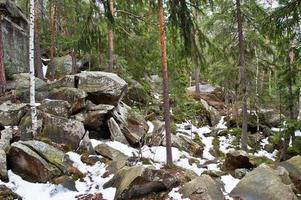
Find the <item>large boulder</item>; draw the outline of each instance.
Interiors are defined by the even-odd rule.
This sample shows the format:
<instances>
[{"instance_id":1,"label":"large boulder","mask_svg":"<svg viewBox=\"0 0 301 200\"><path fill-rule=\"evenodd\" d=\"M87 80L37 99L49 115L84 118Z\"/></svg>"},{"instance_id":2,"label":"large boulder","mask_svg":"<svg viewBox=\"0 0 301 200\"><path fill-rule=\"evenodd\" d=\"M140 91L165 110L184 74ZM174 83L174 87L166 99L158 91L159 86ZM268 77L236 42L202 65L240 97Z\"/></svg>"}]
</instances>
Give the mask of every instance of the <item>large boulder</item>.
<instances>
[{"instance_id":1,"label":"large boulder","mask_svg":"<svg viewBox=\"0 0 301 200\"><path fill-rule=\"evenodd\" d=\"M149 194L157 193L168 190L179 185L180 181L178 177L166 170L157 170L149 168L145 168L142 166L135 166L133 167L125 167L118 171L111 180L104 184L104 188L110 187L114 187L117 189L115 195L115 199L135 199L143 196L144 197Z\"/></svg>"},{"instance_id":2,"label":"large boulder","mask_svg":"<svg viewBox=\"0 0 301 200\"><path fill-rule=\"evenodd\" d=\"M70 114L70 110L71 106L67 101L62 100L58 100L44 99L41 104L38 108L39 109L44 112L58 116L64 117L68 118Z\"/></svg>"},{"instance_id":3,"label":"large boulder","mask_svg":"<svg viewBox=\"0 0 301 200\"><path fill-rule=\"evenodd\" d=\"M98 104L106 104L117 105L120 101L124 95L127 89L127 84L125 81L115 74L111 73L97 71L89 72L84 71L74 76L75 80L75 87L76 87L85 91L88 93L88 99L92 101L93 103Z\"/></svg>"},{"instance_id":4,"label":"large boulder","mask_svg":"<svg viewBox=\"0 0 301 200\"><path fill-rule=\"evenodd\" d=\"M71 110L70 108L71 113L75 113L78 112L84 108L85 104L85 98L87 97L87 93L83 90L77 88L67 87L60 87L60 88L52 90L49 95L48 98L52 99L61 100L67 101L71 106Z\"/></svg>"},{"instance_id":5,"label":"large boulder","mask_svg":"<svg viewBox=\"0 0 301 200\"><path fill-rule=\"evenodd\" d=\"M76 119L80 119L84 124L86 129L98 132L100 132L104 123L105 118L109 112L111 112L114 108L114 106L110 105L102 104L97 105L92 107L90 107L84 112L80 113L75 116Z\"/></svg>"},{"instance_id":6,"label":"large boulder","mask_svg":"<svg viewBox=\"0 0 301 200\"><path fill-rule=\"evenodd\" d=\"M138 82L134 80L130 80L127 93L126 94L123 101L132 106L133 105L145 105L149 102L150 98L150 96L147 92L143 85Z\"/></svg>"},{"instance_id":7,"label":"large boulder","mask_svg":"<svg viewBox=\"0 0 301 200\"><path fill-rule=\"evenodd\" d=\"M2 149L0 149L0 180L6 181L8 180L7 169L7 163L6 154L4 150Z\"/></svg>"},{"instance_id":8,"label":"large boulder","mask_svg":"<svg viewBox=\"0 0 301 200\"><path fill-rule=\"evenodd\" d=\"M280 171L274 170L265 164L261 165L251 172L250 172L239 182L235 188L231 191L230 196L236 199L252 200L256 199L265 200L281 200L286 199L297 200L298 198L294 193L291 185L283 182Z\"/></svg>"},{"instance_id":9,"label":"large boulder","mask_svg":"<svg viewBox=\"0 0 301 200\"><path fill-rule=\"evenodd\" d=\"M63 173L67 173L68 169L68 168L72 166L72 162L69 158L69 156L60 150L50 145L40 141L32 140L30 141L22 141L21 144L25 145L30 148L36 152L43 158L48 162L52 164L62 171Z\"/></svg>"},{"instance_id":10,"label":"large boulder","mask_svg":"<svg viewBox=\"0 0 301 200\"><path fill-rule=\"evenodd\" d=\"M16 88L17 90L28 89L30 84L29 85L30 80L30 76L29 73L18 73L20 74L15 74L11 77L14 79L12 80L16 82ZM35 78L35 86L37 89L45 85L46 83L42 80L36 77Z\"/></svg>"},{"instance_id":11,"label":"large boulder","mask_svg":"<svg viewBox=\"0 0 301 200\"><path fill-rule=\"evenodd\" d=\"M100 144L95 147L94 148L95 152L108 159L113 160L118 160L127 159L128 156L127 156L120 151L111 147L108 145L104 143L103 143L101 144Z\"/></svg>"},{"instance_id":12,"label":"large boulder","mask_svg":"<svg viewBox=\"0 0 301 200\"><path fill-rule=\"evenodd\" d=\"M228 170L234 170L240 168L244 168L249 169L255 166L250 162L249 154L242 150L233 150L227 153L225 158L224 167Z\"/></svg>"},{"instance_id":13,"label":"large boulder","mask_svg":"<svg viewBox=\"0 0 301 200\"><path fill-rule=\"evenodd\" d=\"M115 174L112 179L111 179L106 183L105 183L103 187L105 188L114 187L116 188L115 199L114 197L115 200L119 198L121 195L130 185L138 176L141 176L144 170L144 167L142 166L136 166L132 167L124 167Z\"/></svg>"},{"instance_id":14,"label":"large boulder","mask_svg":"<svg viewBox=\"0 0 301 200\"><path fill-rule=\"evenodd\" d=\"M0 199L5 200L22 200L22 197L15 193L10 189L6 186L4 185L0 185Z\"/></svg>"},{"instance_id":15,"label":"large boulder","mask_svg":"<svg viewBox=\"0 0 301 200\"><path fill-rule=\"evenodd\" d=\"M52 141L56 143L62 144L66 144L73 150L77 149L79 145L81 140L84 136L86 132L83 123L79 122L79 121L49 114L44 112L39 111L37 112L38 122L38 136L44 138L48 138ZM33 138L30 130L31 124L31 117L29 111L22 119L20 123L21 135L21 140L29 140Z\"/></svg>"},{"instance_id":16,"label":"large boulder","mask_svg":"<svg viewBox=\"0 0 301 200\"><path fill-rule=\"evenodd\" d=\"M17 126L19 123L21 119L25 114L27 109L26 104L21 104L23 103L18 104L12 103L9 101L7 101L0 105L0 125L5 126Z\"/></svg>"},{"instance_id":17,"label":"large boulder","mask_svg":"<svg viewBox=\"0 0 301 200\"><path fill-rule=\"evenodd\" d=\"M188 198L194 200L200 199L205 200L213 200L224 199L224 196L219 186L216 181L213 180L210 176L206 175L201 175L201 176L194 179L189 182L184 184L181 189L181 193L182 193L184 198Z\"/></svg>"},{"instance_id":18,"label":"large boulder","mask_svg":"<svg viewBox=\"0 0 301 200\"><path fill-rule=\"evenodd\" d=\"M260 112L261 115L263 115L264 123L266 125L269 127L277 127L281 125L281 120L285 118L285 116L281 114L281 116L277 111L270 109L261 109Z\"/></svg>"},{"instance_id":19,"label":"large boulder","mask_svg":"<svg viewBox=\"0 0 301 200\"><path fill-rule=\"evenodd\" d=\"M294 157L293 157L290 159L280 163L280 166L284 167L289 173L290 176L295 185L299 192L301 192L301 156L299 155Z\"/></svg>"},{"instance_id":20,"label":"large boulder","mask_svg":"<svg viewBox=\"0 0 301 200\"><path fill-rule=\"evenodd\" d=\"M51 78L53 77L57 79L64 77L64 76L72 73L72 57L69 55L65 55L67 56L53 58L50 63L49 62L48 69L46 75L46 77Z\"/></svg>"},{"instance_id":21,"label":"large boulder","mask_svg":"<svg viewBox=\"0 0 301 200\"><path fill-rule=\"evenodd\" d=\"M201 143L201 141L197 143L198 142L195 142L189 138L185 136L181 135L174 135L172 134L171 136L172 146L177 148L179 149L183 149L188 152L190 152L193 156L200 157L203 155L204 146L205 145ZM166 139L164 133L165 132L162 132L162 136L163 140L161 145L166 146Z\"/></svg>"},{"instance_id":22,"label":"large boulder","mask_svg":"<svg viewBox=\"0 0 301 200\"><path fill-rule=\"evenodd\" d=\"M55 166L53 164L49 163L37 153L33 150L27 146L19 142L18 142L11 144L11 148L8 155L8 164L10 168L15 173L19 175L25 180L32 182L40 182L44 183L60 175L61 171Z\"/></svg>"},{"instance_id":23,"label":"large boulder","mask_svg":"<svg viewBox=\"0 0 301 200\"><path fill-rule=\"evenodd\" d=\"M134 146L138 146L142 143L142 138L146 135L148 128L147 122L144 119L144 118L125 104L121 102L114 110L112 113L113 117L118 124L120 128L121 131L129 143Z\"/></svg>"}]
</instances>

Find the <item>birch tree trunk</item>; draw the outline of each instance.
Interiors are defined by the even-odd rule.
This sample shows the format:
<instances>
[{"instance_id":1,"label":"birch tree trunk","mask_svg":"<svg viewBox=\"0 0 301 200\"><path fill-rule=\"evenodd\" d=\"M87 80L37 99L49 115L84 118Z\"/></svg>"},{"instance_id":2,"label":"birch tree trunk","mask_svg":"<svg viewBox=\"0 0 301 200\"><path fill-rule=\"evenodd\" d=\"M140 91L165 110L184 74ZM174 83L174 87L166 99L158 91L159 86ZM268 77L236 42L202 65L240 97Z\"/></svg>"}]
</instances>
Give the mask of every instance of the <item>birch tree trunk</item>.
<instances>
[{"instance_id":1,"label":"birch tree trunk","mask_svg":"<svg viewBox=\"0 0 301 200\"><path fill-rule=\"evenodd\" d=\"M35 98L35 89L34 62L34 31L35 9L35 4L34 0L30 0L30 11L29 30L29 53L30 79L30 105L31 109L32 127L32 133L33 137L36 137L37 133L37 117L36 113L37 113L36 109Z\"/></svg>"},{"instance_id":2,"label":"birch tree trunk","mask_svg":"<svg viewBox=\"0 0 301 200\"><path fill-rule=\"evenodd\" d=\"M166 40L164 20L164 15L163 4L162 0L158 0L159 14L159 20L160 38L161 56L162 66L163 86L163 90L164 110L165 127L166 137L166 151L167 161L166 165L170 168L173 164L172 159L171 138L170 117L169 93L168 84L167 63Z\"/></svg>"},{"instance_id":3,"label":"birch tree trunk","mask_svg":"<svg viewBox=\"0 0 301 200\"><path fill-rule=\"evenodd\" d=\"M248 130L247 119L247 98L246 77L246 68L245 64L244 45L243 25L243 19L241 11L241 4L240 0L236 0L237 16L238 31L239 43L239 59L240 83L240 95L242 103L242 127L241 144L241 149L247 151L247 145L248 135L247 128Z\"/></svg>"},{"instance_id":4,"label":"birch tree trunk","mask_svg":"<svg viewBox=\"0 0 301 200\"><path fill-rule=\"evenodd\" d=\"M112 24L109 24L108 39L108 54L109 58L108 67L108 71L111 72L113 71L114 60L113 56L114 54L113 37L114 37L113 35ZM113 0L109 0L109 1L110 10L112 17L114 13L114 9Z\"/></svg>"},{"instance_id":5,"label":"birch tree trunk","mask_svg":"<svg viewBox=\"0 0 301 200\"><path fill-rule=\"evenodd\" d=\"M5 92L6 86L6 78L5 74L4 57L4 49L3 45L2 28L2 16L0 16L1 17L0 20L0 94Z\"/></svg>"}]
</instances>

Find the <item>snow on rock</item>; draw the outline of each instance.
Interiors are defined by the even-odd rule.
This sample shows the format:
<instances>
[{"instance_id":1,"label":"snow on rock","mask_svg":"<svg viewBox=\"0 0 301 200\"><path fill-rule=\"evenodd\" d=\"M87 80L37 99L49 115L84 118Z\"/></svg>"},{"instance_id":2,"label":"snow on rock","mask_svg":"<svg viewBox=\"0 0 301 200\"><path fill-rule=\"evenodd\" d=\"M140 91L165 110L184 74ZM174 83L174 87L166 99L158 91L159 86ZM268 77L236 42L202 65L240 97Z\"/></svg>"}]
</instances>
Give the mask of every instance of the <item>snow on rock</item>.
<instances>
[{"instance_id":1,"label":"snow on rock","mask_svg":"<svg viewBox=\"0 0 301 200\"><path fill-rule=\"evenodd\" d=\"M147 120L147 124L149 128L148 129L148 133L152 133L154 130L154 126L152 122L148 121Z\"/></svg>"}]
</instances>

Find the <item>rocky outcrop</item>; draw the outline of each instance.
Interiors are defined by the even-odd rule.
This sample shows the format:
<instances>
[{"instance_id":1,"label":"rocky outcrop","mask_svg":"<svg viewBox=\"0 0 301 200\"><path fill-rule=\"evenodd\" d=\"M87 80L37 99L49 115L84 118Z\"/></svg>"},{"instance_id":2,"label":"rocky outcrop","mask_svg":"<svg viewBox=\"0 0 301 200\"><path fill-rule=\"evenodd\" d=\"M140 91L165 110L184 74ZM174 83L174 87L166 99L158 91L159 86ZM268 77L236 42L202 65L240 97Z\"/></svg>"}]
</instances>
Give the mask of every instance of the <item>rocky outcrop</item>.
<instances>
[{"instance_id":1,"label":"rocky outcrop","mask_svg":"<svg viewBox=\"0 0 301 200\"><path fill-rule=\"evenodd\" d=\"M291 186L283 182L278 170L274 170L266 165L262 164L254 170L246 175L231 192L230 195L235 199L254 200L252 199L273 200L281 200L286 199L297 200L298 198L294 193Z\"/></svg>"},{"instance_id":2,"label":"rocky outcrop","mask_svg":"<svg viewBox=\"0 0 301 200\"><path fill-rule=\"evenodd\" d=\"M228 170L234 170L240 168L244 168L249 169L253 167L254 167L252 163L251 164L249 156L245 151L241 150L234 150L227 153L225 158L224 167Z\"/></svg>"},{"instance_id":3,"label":"rocky outcrop","mask_svg":"<svg viewBox=\"0 0 301 200\"><path fill-rule=\"evenodd\" d=\"M202 176L196 178L189 182L184 184L181 189L180 191L183 195L184 198L188 198L194 200L200 199L205 200L214 200L221 199L225 198L219 186L210 176L206 175L200 175Z\"/></svg>"},{"instance_id":4,"label":"rocky outcrop","mask_svg":"<svg viewBox=\"0 0 301 200\"><path fill-rule=\"evenodd\" d=\"M22 197L15 193L10 189L4 185L0 185L0 199L7 200L22 200Z\"/></svg>"},{"instance_id":5,"label":"rocky outcrop","mask_svg":"<svg viewBox=\"0 0 301 200\"><path fill-rule=\"evenodd\" d=\"M21 119L25 114L27 109L26 104L21 104L23 103L18 104L12 103L9 101L7 101L0 105L0 125L5 126L17 126L19 123Z\"/></svg>"}]
</instances>

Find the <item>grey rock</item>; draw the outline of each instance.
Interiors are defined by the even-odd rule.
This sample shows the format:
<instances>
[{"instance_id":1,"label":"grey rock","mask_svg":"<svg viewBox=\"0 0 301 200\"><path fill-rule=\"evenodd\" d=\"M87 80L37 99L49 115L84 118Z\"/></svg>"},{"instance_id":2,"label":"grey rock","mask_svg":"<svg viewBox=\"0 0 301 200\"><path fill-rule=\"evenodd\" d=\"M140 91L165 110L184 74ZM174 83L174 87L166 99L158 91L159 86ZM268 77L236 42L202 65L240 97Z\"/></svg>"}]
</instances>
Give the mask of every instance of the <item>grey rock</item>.
<instances>
[{"instance_id":1,"label":"grey rock","mask_svg":"<svg viewBox=\"0 0 301 200\"><path fill-rule=\"evenodd\" d=\"M18 104L12 103L9 101L7 101L0 105L0 124L3 126L17 126L19 123L22 117L25 115L26 111L26 104Z\"/></svg>"},{"instance_id":2,"label":"grey rock","mask_svg":"<svg viewBox=\"0 0 301 200\"><path fill-rule=\"evenodd\" d=\"M272 169L266 165L262 164L254 170L250 172L239 182L235 188L231 191L230 196L234 198L248 200L260 199L263 200L281 200L286 199L297 200L298 198L294 193L291 186L283 183L281 177L279 177L279 173L275 170Z\"/></svg>"},{"instance_id":3,"label":"grey rock","mask_svg":"<svg viewBox=\"0 0 301 200\"><path fill-rule=\"evenodd\" d=\"M19 142L18 142L11 144L11 148L8 155L8 163L14 173L18 174L20 176L25 180L32 182L40 182L45 183L55 177L60 176L61 172L58 168L48 162L27 146Z\"/></svg>"},{"instance_id":4,"label":"grey rock","mask_svg":"<svg viewBox=\"0 0 301 200\"><path fill-rule=\"evenodd\" d=\"M39 109L50 114L51 114L63 117L69 117L70 113L71 105L66 101L62 100L58 100L44 99L41 104L38 108Z\"/></svg>"},{"instance_id":5,"label":"grey rock","mask_svg":"<svg viewBox=\"0 0 301 200\"><path fill-rule=\"evenodd\" d=\"M103 144L100 144L95 147L94 148L95 152L99 154L104 157L109 159L112 160L127 159L128 156L127 156L120 151L111 147L106 144L102 143Z\"/></svg>"},{"instance_id":6,"label":"grey rock","mask_svg":"<svg viewBox=\"0 0 301 200\"><path fill-rule=\"evenodd\" d=\"M189 182L184 184L180 191L183 195L184 198L197 199L208 200L212 200L223 199L224 197L220 187L219 186L210 176L206 175L201 175L201 176L194 179Z\"/></svg>"}]
</instances>

